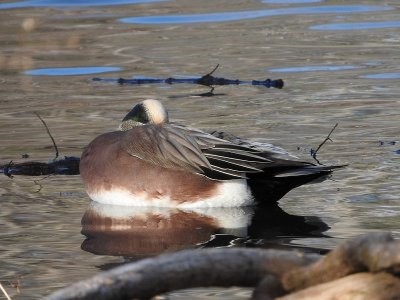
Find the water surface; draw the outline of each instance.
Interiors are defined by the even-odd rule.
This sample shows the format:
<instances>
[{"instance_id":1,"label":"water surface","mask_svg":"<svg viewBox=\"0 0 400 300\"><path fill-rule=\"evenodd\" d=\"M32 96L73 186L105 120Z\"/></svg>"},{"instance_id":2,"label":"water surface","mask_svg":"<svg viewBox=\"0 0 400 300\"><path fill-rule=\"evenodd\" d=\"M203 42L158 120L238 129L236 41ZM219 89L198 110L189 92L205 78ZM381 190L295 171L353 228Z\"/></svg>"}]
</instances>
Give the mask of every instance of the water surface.
<instances>
[{"instance_id":1,"label":"water surface","mask_svg":"<svg viewBox=\"0 0 400 300\"><path fill-rule=\"evenodd\" d=\"M400 21L389 21L385 22L371 22L349 23L339 23L327 24L311 26L310 29L319 30L362 30L373 29L392 28L396 28L400 27Z\"/></svg>"},{"instance_id":2,"label":"water surface","mask_svg":"<svg viewBox=\"0 0 400 300\"><path fill-rule=\"evenodd\" d=\"M207 130L218 129L281 147L303 160L312 161L309 150L317 148L335 124L340 123L330 138L317 155L323 164L349 164L346 168L335 173L329 180L295 189L279 201L279 207L267 210L252 208L227 210L165 211L135 211L97 206L86 196L79 176L21 177L0 176L0 281L14 299L39 299L60 288L118 265L144 257L187 248L210 247L255 247L293 249L323 253L349 238L368 232L389 231L400 239L400 171L399 138L400 134L399 29L393 26L370 28L366 30L314 29L325 24L376 24L380 22L398 22L399 10L397 1L365 1L360 5L344 5L344 1L334 0L311 3L271 3L259 1L147 1L84 1L71 9L60 5L78 2L48 1L3 2L0 11L0 164L32 160L47 162L55 157L52 143L36 112L45 120L59 148L61 156L80 156L83 148L96 136L116 129L121 119L134 104L146 98L160 99L168 109L170 120ZM163 84L119 85L115 80L109 83L93 81L92 77L152 78L187 77L209 73L217 64L221 64L214 76L245 80L264 80L278 75L286 82L282 90L249 85L216 87L211 97L209 88L191 84L167 85ZM193 289L171 293L171 299L248 299L249 289ZM19 291L9 283L20 283ZM94 75L96 71L111 71L100 75ZM127 17L132 23L118 22Z\"/></svg>"}]
</instances>

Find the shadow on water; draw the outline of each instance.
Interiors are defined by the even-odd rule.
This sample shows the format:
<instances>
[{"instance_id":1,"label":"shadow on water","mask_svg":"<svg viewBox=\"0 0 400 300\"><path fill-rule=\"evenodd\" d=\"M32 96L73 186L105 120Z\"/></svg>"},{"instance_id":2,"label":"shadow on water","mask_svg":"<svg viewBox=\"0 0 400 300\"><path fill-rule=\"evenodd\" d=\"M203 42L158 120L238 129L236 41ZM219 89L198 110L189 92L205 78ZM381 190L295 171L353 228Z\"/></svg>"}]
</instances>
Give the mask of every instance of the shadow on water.
<instances>
[{"instance_id":1,"label":"shadow on water","mask_svg":"<svg viewBox=\"0 0 400 300\"><path fill-rule=\"evenodd\" d=\"M323 234L329 228L327 224L316 217L299 216L288 214L276 205L265 207L204 208L190 209L135 207L129 207L108 205L92 202L82 217L82 233L86 237L81 246L82 250L98 255L123 256L129 261L160 254L193 248L220 247L229 247L233 246L271 248L296 248L296 245L288 245L292 240L302 237L328 237ZM302 250L320 253L326 250L313 248L307 249L301 246Z\"/></svg>"}]
</instances>

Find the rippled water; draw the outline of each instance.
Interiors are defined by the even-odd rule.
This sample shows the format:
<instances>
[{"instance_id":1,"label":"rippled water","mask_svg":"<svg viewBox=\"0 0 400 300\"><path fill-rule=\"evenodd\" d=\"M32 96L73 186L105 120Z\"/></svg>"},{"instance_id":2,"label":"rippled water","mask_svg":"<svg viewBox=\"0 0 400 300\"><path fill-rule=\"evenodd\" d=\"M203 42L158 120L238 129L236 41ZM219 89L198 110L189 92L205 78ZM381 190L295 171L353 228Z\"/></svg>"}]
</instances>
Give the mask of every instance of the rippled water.
<instances>
[{"instance_id":1,"label":"rippled water","mask_svg":"<svg viewBox=\"0 0 400 300\"><path fill-rule=\"evenodd\" d=\"M63 155L78 156L89 141L101 133L113 130L133 104L144 98L159 98L170 110L170 118L186 124L206 129L216 128L280 146L302 159L310 160L309 151L316 148L335 124L340 123L332 137L333 143L326 143L317 156L325 164L350 164L347 168L336 172L330 180L296 189L280 200L280 208L265 210L250 208L187 211L171 210L129 210L100 206L90 202L83 189L79 176L23 177L0 177L0 280L14 300L39 298L71 283L123 263L163 252L195 247L236 246L255 246L267 248L301 248L322 253L348 238L371 231L389 231L400 238L400 162L399 7L397 1L184 1L78 1L38 1L0 2L0 164L30 160L48 161L55 157L51 141L34 112L38 112L46 121ZM159 78L200 76L210 71L219 63L215 76L246 81L283 78L286 86L281 90L249 85L216 87L213 98L197 96L210 91L205 87L186 84L172 85L162 84L128 85L91 81L92 77L115 78ZM250 294L248 289L201 289L181 291L171 294L171 298L244 299Z\"/></svg>"}]
</instances>

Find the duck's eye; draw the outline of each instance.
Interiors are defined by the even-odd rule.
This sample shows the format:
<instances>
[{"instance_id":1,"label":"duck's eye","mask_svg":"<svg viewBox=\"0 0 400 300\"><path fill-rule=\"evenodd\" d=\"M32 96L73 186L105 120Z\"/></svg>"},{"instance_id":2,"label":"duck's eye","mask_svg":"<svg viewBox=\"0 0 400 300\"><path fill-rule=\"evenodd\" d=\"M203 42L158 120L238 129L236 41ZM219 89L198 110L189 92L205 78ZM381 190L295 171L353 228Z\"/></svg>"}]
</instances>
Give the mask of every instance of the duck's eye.
<instances>
[{"instance_id":1,"label":"duck's eye","mask_svg":"<svg viewBox=\"0 0 400 300\"><path fill-rule=\"evenodd\" d=\"M139 122L145 124L150 122L149 117L147 112L145 108L142 104L138 104L124 117L123 121L132 120L136 122Z\"/></svg>"}]
</instances>

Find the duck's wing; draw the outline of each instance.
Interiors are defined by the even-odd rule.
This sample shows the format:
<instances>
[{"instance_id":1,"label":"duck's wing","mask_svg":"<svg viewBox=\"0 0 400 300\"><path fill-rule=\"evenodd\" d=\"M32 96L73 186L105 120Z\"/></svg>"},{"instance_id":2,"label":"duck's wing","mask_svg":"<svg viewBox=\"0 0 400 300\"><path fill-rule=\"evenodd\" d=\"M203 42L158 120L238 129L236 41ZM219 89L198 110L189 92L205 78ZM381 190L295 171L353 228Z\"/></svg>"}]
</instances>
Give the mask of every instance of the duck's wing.
<instances>
[{"instance_id":1,"label":"duck's wing","mask_svg":"<svg viewBox=\"0 0 400 300\"><path fill-rule=\"evenodd\" d=\"M329 173L336 169L344 167L345 165L328 166L316 165L312 163L298 160L298 158L292 155L281 148L267 143L261 143L241 138L226 132L213 130L208 133L213 136L230 142L236 145L238 145L258 151L258 155L270 160L270 162L261 166L264 175L257 177L261 179L269 178L298 177L320 174L324 175ZM250 176L249 177L254 178L254 176Z\"/></svg>"},{"instance_id":2,"label":"duck's wing","mask_svg":"<svg viewBox=\"0 0 400 300\"><path fill-rule=\"evenodd\" d=\"M213 130L208 132L210 134L216 137L230 142L234 144L240 145L251 149L256 150L263 154L264 158L267 156L277 158L288 159L292 160L294 159L298 159L297 157L291 154L282 148L268 143L263 142L259 142L252 140L246 139L239 137L227 132L221 131Z\"/></svg>"},{"instance_id":3,"label":"duck's wing","mask_svg":"<svg viewBox=\"0 0 400 300\"><path fill-rule=\"evenodd\" d=\"M220 139L201 130L187 127L171 123L158 125L150 124L136 127L132 130L126 131L121 146L128 153L133 156L162 167L188 171L206 176L212 179L223 180L238 178L246 178L246 173L261 172L264 165L271 161L267 158L260 156L260 152L243 146L237 145L225 140Z\"/></svg>"}]
</instances>

